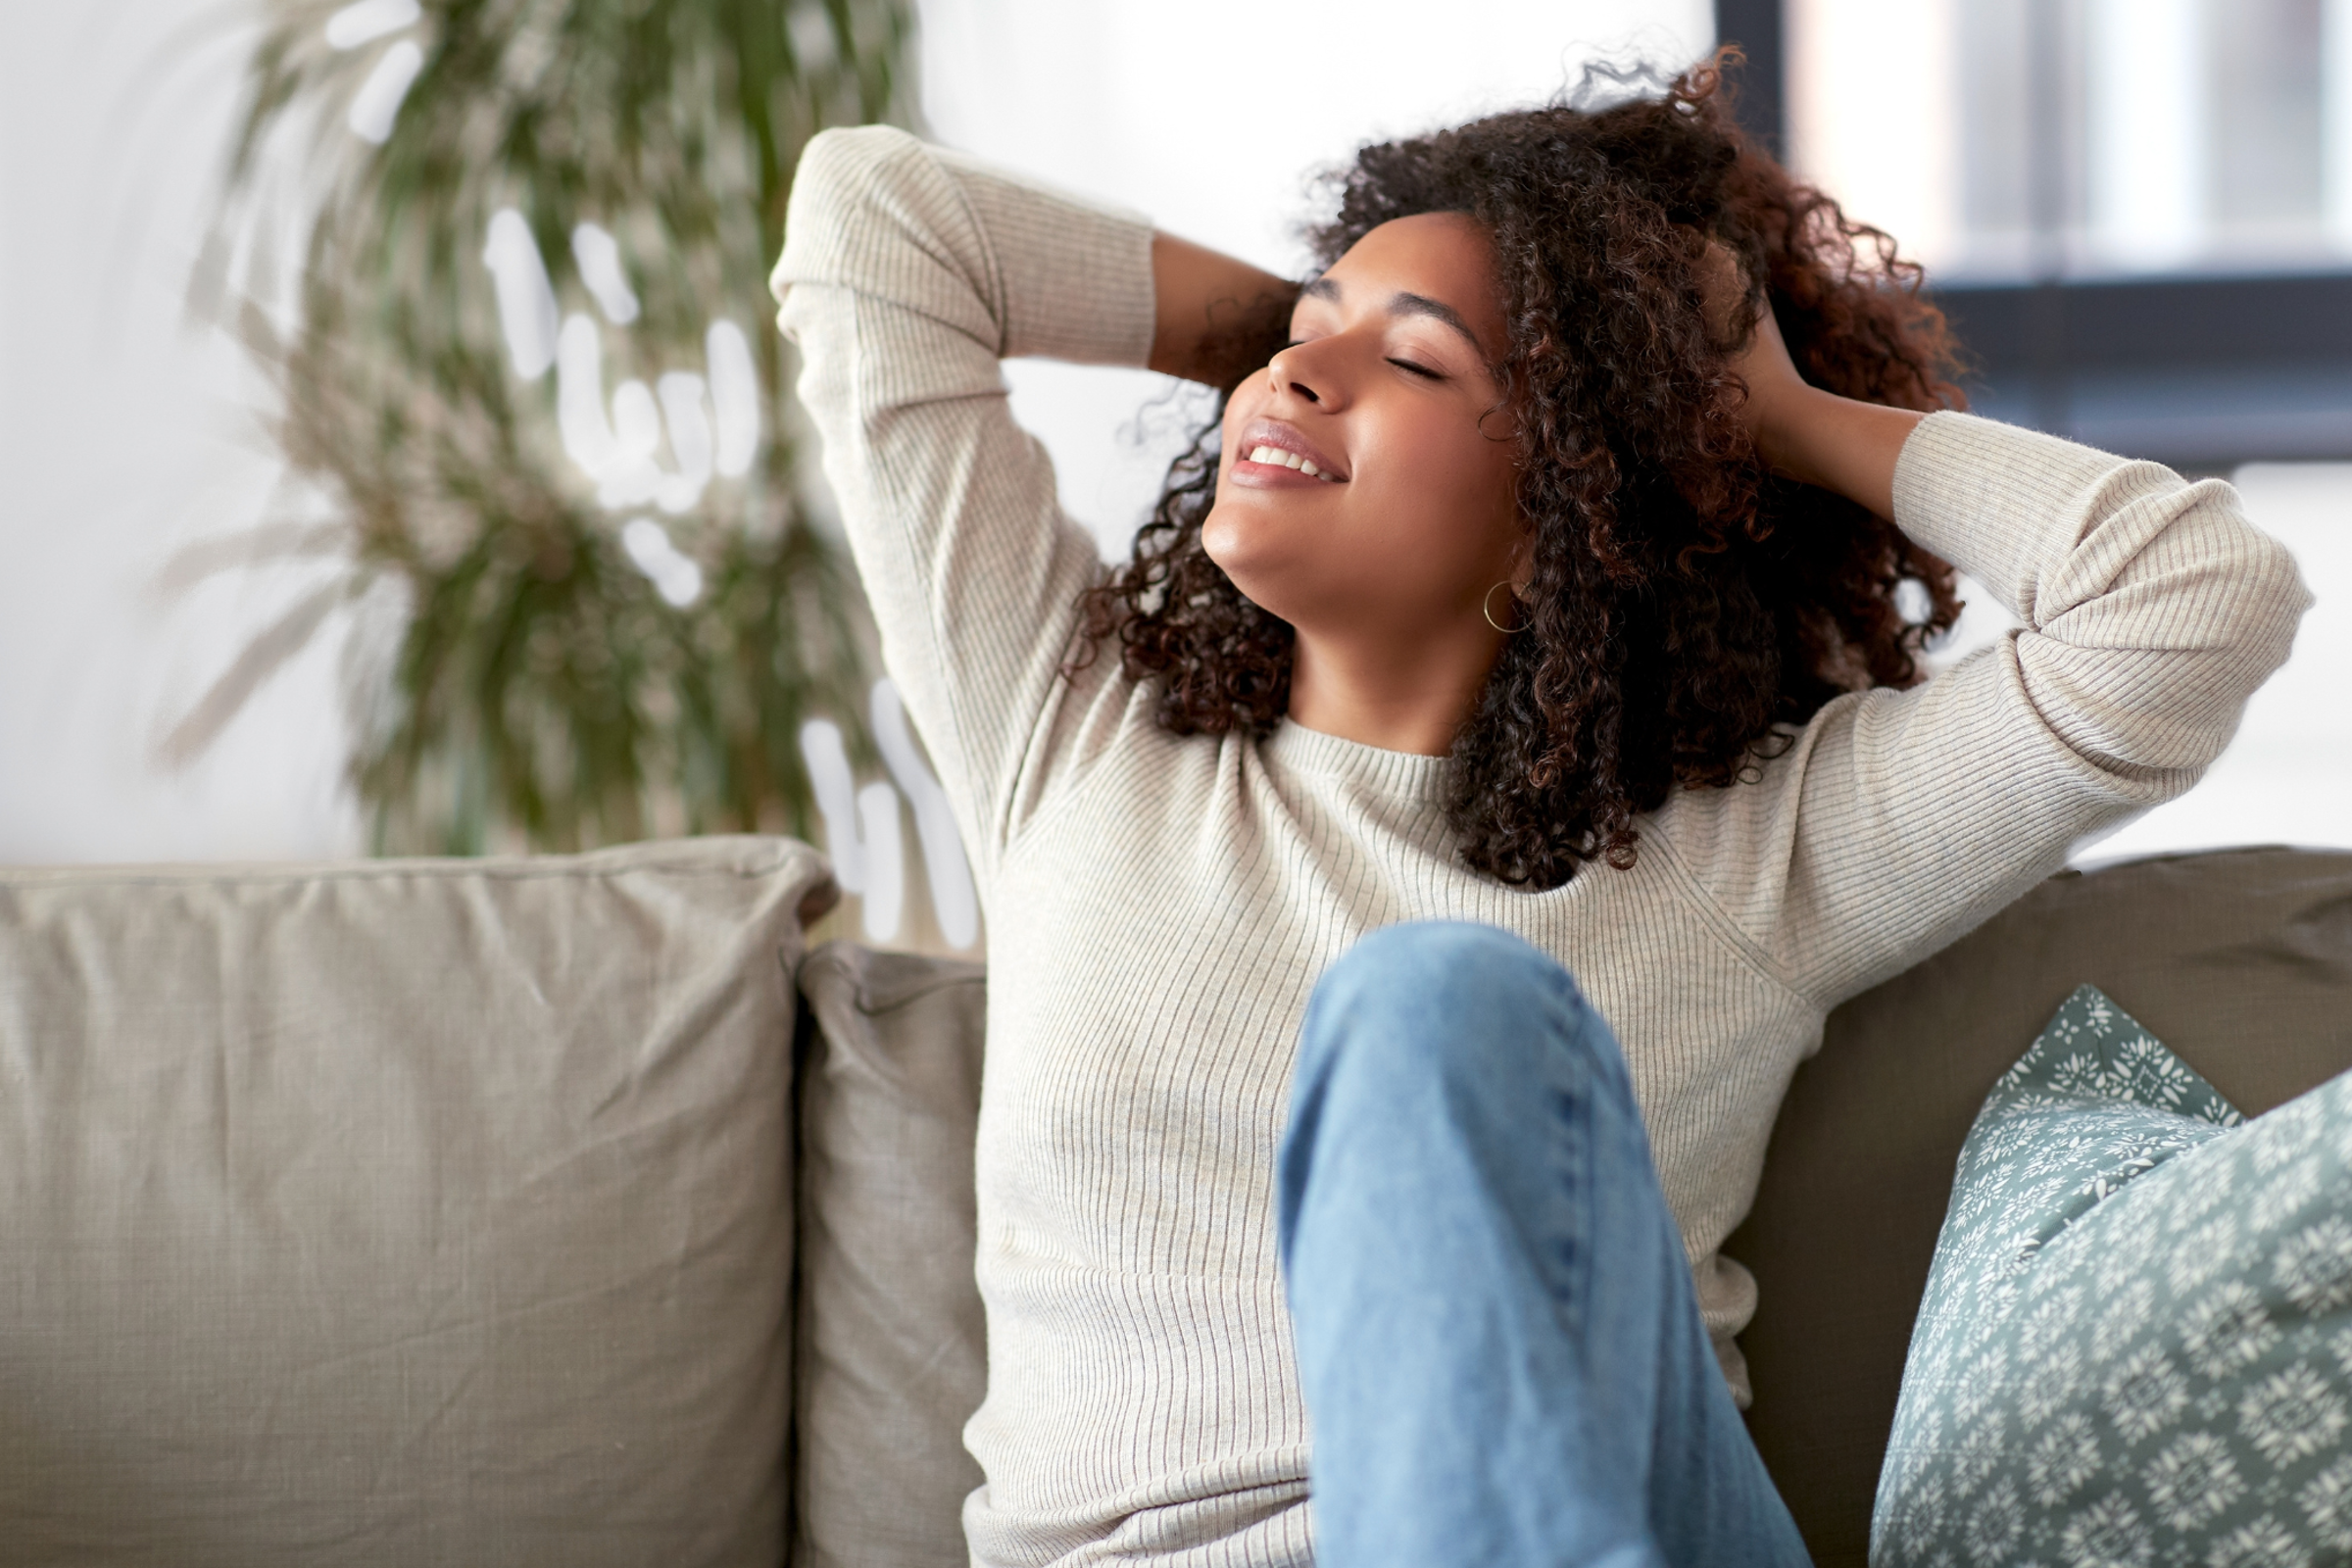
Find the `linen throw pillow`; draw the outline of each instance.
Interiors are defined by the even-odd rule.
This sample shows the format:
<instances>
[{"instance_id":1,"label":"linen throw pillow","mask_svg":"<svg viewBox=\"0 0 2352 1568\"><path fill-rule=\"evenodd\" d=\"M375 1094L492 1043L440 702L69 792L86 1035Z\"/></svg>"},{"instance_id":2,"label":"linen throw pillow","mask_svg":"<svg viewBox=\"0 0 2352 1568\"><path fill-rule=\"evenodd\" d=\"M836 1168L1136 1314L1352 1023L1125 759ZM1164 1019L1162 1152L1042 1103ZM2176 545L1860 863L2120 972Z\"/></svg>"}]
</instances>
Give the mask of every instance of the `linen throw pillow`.
<instances>
[{"instance_id":1,"label":"linen throw pillow","mask_svg":"<svg viewBox=\"0 0 2352 1568\"><path fill-rule=\"evenodd\" d=\"M1873 1568L2039 1564L2293 1568L2352 1560L2352 1074L2338 1078L2251 1123L2094 987L2081 987L1990 1094L1967 1141L1914 1335L1873 1520Z\"/></svg>"},{"instance_id":2,"label":"linen throw pillow","mask_svg":"<svg viewBox=\"0 0 2352 1568\"><path fill-rule=\"evenodd\" d=\"M793 1230L790 1072L802 902L830 882L816 852L787 840L736 837L544 858L0 873L0 1562L185 1568L472 1564L505 1568L773 1568L782 1559Z\"/></svg>"}]
</instances>

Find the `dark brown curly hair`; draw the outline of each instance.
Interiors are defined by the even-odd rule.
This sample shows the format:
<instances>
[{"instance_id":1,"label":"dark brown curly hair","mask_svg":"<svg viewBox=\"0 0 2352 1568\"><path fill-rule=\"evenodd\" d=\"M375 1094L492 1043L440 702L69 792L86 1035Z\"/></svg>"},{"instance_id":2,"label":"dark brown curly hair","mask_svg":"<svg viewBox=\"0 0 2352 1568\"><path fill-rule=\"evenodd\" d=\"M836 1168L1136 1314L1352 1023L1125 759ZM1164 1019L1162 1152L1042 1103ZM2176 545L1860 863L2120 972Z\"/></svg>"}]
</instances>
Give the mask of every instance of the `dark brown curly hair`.
<instances>
[{"instance_id":1,"label":"dark brown curly hair","mask_svg":"<svg viewBox=\"0 0 2352 1568\"><path fill-rule=\"evenodd\" d=\"M1500 374L1519 451L1518 508L1533 536L1533 577L1518 609L1524 631L1509 638L1452 749L1447 808L1466 863L1508 884L1552 889L1592 858L1633 865L1639 814L1661 807L1675 788L1734 786L1839 692L1917 682L1922 643L1957 617L1953 569L1857 504L1764 472L1739 415L1744 389L1730 366L1748 339L1709 324L1701 261L1709 237L1731 250L1762 288L1804 378L1845 396L1916 410L1961 406L1954 340L1887 234L1853 220L1744 139L1725 100L1726 51L1653 91L1603 107L1583 107L1623 74L1592 74L1567 101L1365 149L1330 178L1338 212L1308 236L1324 267L1381 222L1428 212L1468 212L1491 234L1510 336ZM1211 422L1172 470L1132 559L1083 600L1084 659L1114 635L1128 675L1160 683L1158 721L1178 733L1270 732L1287 712L1293 628L1247 599L1201 548L1218 476L1219 427ZM1287 302L1238 327L1226 395L1283 345Z\"/></svg>"}]
</instances>

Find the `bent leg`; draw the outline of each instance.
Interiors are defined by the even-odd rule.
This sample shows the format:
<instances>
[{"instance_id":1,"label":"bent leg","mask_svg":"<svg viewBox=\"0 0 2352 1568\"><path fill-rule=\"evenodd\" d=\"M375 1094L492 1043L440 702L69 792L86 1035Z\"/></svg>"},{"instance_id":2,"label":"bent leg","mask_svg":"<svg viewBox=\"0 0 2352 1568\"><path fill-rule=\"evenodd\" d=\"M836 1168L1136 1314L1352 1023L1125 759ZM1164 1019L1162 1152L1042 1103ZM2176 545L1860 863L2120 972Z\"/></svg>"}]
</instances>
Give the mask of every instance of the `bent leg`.
<instances>
[{"instance_id":1,"label":"bent leg","mask_svg":"<svg viewBox=\"0 0 2352 1568\"><path fill-rule=\"evenodd\" d=\"M1360 942L1320 980L1308 1011L1279 1170L1280 1241L1314 1444L1310 1471L1320 1560L1328 1568L1446 1565L1803 1564L1806 1554L1733 1404L1699 1320L1679 1234L1665 1205L1624 1064L1612 1034L1558 964L1509 934L1477 925L1434 923L1386 928Z\"/></svg>"}]
</instances>

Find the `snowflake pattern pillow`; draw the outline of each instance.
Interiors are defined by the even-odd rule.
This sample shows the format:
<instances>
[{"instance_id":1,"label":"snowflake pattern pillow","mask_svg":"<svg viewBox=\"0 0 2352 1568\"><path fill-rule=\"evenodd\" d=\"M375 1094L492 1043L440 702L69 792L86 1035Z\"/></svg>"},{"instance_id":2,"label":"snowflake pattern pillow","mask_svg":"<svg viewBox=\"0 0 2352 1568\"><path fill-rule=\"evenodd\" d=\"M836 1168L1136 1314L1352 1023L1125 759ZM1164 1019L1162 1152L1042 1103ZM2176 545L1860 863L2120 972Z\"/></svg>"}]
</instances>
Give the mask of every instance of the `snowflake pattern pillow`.
<instances>
[{"instance_id":1,"label":"snowflake pattern pillow","mask_svg":"<svg viewBox=\"0 0 2352 1568\"><path fill-rule=\"evenodd\" d=\"M1873 1520L1872 1568L2300 1568L2352 1563L2352 1073L2250 1123L2097 989L2078 989L1988 1098L1966 1143L1912 1344Z\"/></svg>"}]
</instances>

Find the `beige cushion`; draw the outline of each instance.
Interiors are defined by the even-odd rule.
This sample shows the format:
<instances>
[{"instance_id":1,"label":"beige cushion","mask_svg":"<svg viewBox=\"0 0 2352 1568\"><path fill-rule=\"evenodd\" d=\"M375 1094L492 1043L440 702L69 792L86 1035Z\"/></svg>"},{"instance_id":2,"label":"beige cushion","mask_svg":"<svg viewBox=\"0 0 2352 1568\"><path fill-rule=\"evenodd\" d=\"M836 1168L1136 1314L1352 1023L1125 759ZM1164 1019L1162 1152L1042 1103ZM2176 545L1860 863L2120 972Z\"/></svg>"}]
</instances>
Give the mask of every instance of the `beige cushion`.
<instances>
[{"instance_id":1,"label":"beige cushion","mask_svg":"<svg viewBox=\"0 0 2352 1568\"><path fill-rule=\"evenodd\" d=\"M810 1568L960 1568L968 1559L959 1517L963 1499L982 1480L959 1436L984 1392L986 1355L981 1304L974 1282L973 1136L979 1102L985 990L978 965L827 945L808 956L799 980L819 1027L804 1038L800 1348L796 1379L796 1564Z\"/></svg>"},{"instance_id":2,"label":"beige cushion","mask_svg":"<svg viewBox=\"0 0 2352 1568\"><path fill-rule=\"evenodd\" d=\"M563 858L276 868L0 872L0 1562L123 1565L759 1565L780 1561L791 1251L789 1058L800 906L827 875L814 852L786 840L719 839Z\"/></svg>"},{"instance_id":3,"label":"beige cushion","mask_svg":"<svg viewBox=\"0 0 2352 1568\"><path fill-rule=\"evenodd\" d=\"M1741 1338L1756 1394L1750 1428L1821 1568L1863 1568L1879 1466L1892 1422L1910 1333L1950 1194L1957 1154L1985 1095L2079 984L2097 985L2244 1112L2257 1115L2352 1067L2352 854L2258 849L2154 859L2048 881L1965 940L1833 1013L1821 1054L1799 1071L1776 1125L1754 1212L1724 1250L1753 1268L1761 1290L1757 1315Z\"/></svg>"}]
</instances>

